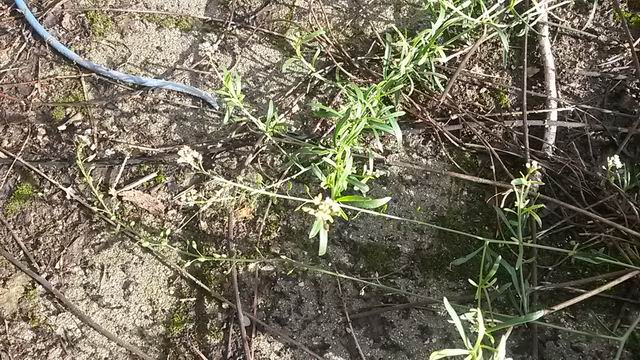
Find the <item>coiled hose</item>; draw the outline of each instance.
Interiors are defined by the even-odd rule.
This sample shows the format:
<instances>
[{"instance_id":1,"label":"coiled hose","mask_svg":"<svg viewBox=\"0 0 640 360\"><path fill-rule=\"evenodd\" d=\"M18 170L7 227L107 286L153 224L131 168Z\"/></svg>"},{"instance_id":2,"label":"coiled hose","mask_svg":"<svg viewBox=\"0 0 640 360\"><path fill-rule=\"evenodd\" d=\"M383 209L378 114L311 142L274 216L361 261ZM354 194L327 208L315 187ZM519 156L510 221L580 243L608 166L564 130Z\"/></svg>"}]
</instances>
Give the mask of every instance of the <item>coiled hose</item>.
<instances>
[{"instance_id":1,"label":"coiled hose","mask_svg":"<svg viewBox=\"0 0 640 360\"><path fill-rule=\"evenodd\" d=\"M197 88L187 85L173 82L131 75L107 68L84 59L69 49L48 33L46 29L41 25L32 13L23 0L15 0L16 7L22 12L27 22L35 32L60 54L67 59L90 71L105 77L127 83L153 88L160 88L185 93L204 100L214 108L218 108L217 100L210 94Z\"/></svg>"}]
</instances>

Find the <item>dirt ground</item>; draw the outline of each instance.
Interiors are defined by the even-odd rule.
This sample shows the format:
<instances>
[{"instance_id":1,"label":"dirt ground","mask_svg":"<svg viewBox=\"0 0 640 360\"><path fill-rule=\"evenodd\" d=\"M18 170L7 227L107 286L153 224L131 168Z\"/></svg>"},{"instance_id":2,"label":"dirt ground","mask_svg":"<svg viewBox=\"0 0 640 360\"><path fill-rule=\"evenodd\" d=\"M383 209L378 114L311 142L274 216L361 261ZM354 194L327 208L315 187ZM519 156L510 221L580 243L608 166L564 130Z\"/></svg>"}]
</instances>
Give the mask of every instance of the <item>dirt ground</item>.
<instances>
[{"instance_id":1,"label":"dirt ground","mask_svg":"<svg viewBox=\"0 0 640 360\"><path fill-rule=\"evenodd\" d=\"M250 178L266 172L277 178L277 163L265 157L245 168L244 161L261 147L254 138L241 135L237 126L223 123L221 112L210 109L201 101L168 91L134 89L89 74L62 59L29 30L10 0L1 0L0 5L0 146L29 160L50 177L87 195L89 191L75 164L77 140L87 141L86 155L93 157L93 176L104 188L121 187L153 173L152 179L137 188L162 204L156 212L135 201L123 201L121 211L146 230L171 229L174 241L218 253L230 251L226 241L228 202L218 203L199 213L185 198L185 191L194 188L212 196L218 189L176 162L176 152L185 144L201 152L208 167L229 178ZM277 258L281 256L401 290L402 294L296 267L265 264L239 265L239 291L245 309L251 309L256 295L256 316L327 359L359 359L358 345L367 359L426 359L432 351L459 345L456 333L440 304L421 304L361 317L365 311L432 298L463 296L473 291L466 280L478 271L470 264L453 268L448 263L478 248L476 243L432 229L361 214L332 228L327 256L318 258L316 240L308 240L309 217L284 200L269 205L268 199L248 197L236 208L236 247L248 257ZM291 109L292 129L310 133L317 125L310 116L303 87L290 92L305 76L281 72L282 65L292 54L284 39L233 24L230 20L279 33L291 30L292 23L314 24L309 7L322 8L324 16L355 53L366 53L369 39L393 25L410 28L422 26L411 1L217 1L213 0L67 1L30 1L29 6L52 34L87 59L122 71L181 82L212 92L221 85L215 70L237 64L250 105L265 109L270 99L277 99L281 110ZM12 212L4 213L12 229L33 255L41 274L94 321L158 359L202 359L243 358L234 310L207 295L140 246L106 224L50 182L0 156L0 205L6 210L19 188L28 193ZM0 359L132 359L136 358L82 323L28 277L6 261L0 261ZM586 23L594 3L577 1L554 12L564 25L593 34L594 38L553 27L553 38L562 97L577 103L612 108L625 113L637 107L638 82L618 92L614 79L596 74L612 71L620 62L605 64L614 54L627 54L621 32L613 25L610 5L598 4L593 21ZM387 213L481 233L491 232L485 225L496 220L489 202L493 191L429 172L387 165L373 195L392 196ZM490 174L488 159L454 152L446 155L439 142L408 118L402 125L408 130L403 148L387 155L392 161L417 163L439 170L453 169L450 156L464 169L475 174ZM540 328L542 359L610 359L617 349L615 343L549 328ZM522 77L521 50L517 44L504 65L497 41L484 47L466 68L477 74L491 74L491 81L499 87L519 86ZM611 324L621 311L597 299L548 320L578 330L606 333L603 323ZM488 113L501 111L495 92L478 81L483 77L463 77L450 92L460 104ZM307 359L309 355L259 326L251 342L256 359ZM188 271L215 290L234 299L227 264L205 263L189 266ZM528 329L519 329L510 340L510 355L516 359L530 358ZM5 226L0 226L2 246L24 262L28 260ZM536 52L530 52L532 90L539 91L542 78ZM165 11L217 20L137 13L125 10ZM520 110L518 94L505 92L513 111ZM170 261L181 264L183 260L176 252L164 251ZM293 185L292 193L305 193L299 182ZM257 232L264 217L266 223L260 239ZM638 358L630 351L624 352L623 359ZM607 149L593 156L604 160ZM625 120L611 118L611 127ZM563 276L580 275L581 268ZM121 177L117 173L126 157Z\"/></svg>"}]
</instances>

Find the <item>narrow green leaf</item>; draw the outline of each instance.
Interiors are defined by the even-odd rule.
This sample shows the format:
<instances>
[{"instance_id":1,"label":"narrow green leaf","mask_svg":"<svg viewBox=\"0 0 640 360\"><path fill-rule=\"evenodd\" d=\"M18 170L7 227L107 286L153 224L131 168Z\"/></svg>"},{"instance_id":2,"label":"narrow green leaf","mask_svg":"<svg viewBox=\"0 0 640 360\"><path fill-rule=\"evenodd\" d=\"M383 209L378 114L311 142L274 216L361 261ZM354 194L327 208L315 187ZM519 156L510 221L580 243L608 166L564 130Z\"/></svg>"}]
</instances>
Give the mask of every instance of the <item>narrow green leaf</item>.
<instances>
[{"instance_id":1,"label":"narrow green leaf","mask_svg":"<svg viewBox=\"0 0 640 360\"><path fill-rule=\"evenodd\" d=\"M524 185L526 184L527 180L522 178L516 178L511 181L511 185L515 186L519 186Z\"/></svg>"},{"instance_id":2,"label":"narrow green leaf","mask_svg":"<svg viewBox=\"0 0 640 360\"><path fill-rule=\"evenodd\" d=\"M326 176L325 176L317 165L315 163L310 166L313 173L321 182L324 182L326 180Z\"/></svg>"},{"instance_id":3,"label":"narrow green leaf","mask_svg":"<svg viewBox=\"0 0 640 360\"><path fill-rule=\"evenodd\" d=\"M271 120L273 117L274 109L274 105L272 100L269 101L267 116L266 115L267 122Z\"/></svg>"},{"instance_id":4,"label":"narrow green leaf","mask_svg":"<svg viewBox=\"0 0 640 360\"><path fill-rule=\"evenodd\" d=\"M347 182L351 184L356 189L364 194L365 194L370 190L369 186L352 176L347 177Z\"/></svg>"},{"instance_id":5,"label":"narrow green leaf","mask_svg":"<svg viewBox=\"0 0 640 360\"><path fill-rule=\"evenodd\" d=\"M497 348L497 352L495 356L495 360L506 360L506 348L507 340L510 335L513 328L509 327L506 332L501 338L501 339Z\"/></svg>"},{"instance_id":6,"label":"narrow green leaf","mask_svg":"<svg viewBox=\"0 0 640 360\"><path fill-rule=\"evenodd\" d=\"M517 237L517 234L515 230L510 222L507 218L503 210L498 207L494 206L494 208L498 216L503 223L514 237Z\"/></svg>"},{"instance_id":7,"label":"narrow green leaf","mask_svg":"<svg viewBox=\"0 0 640 360\"><path fill-rule=\"evenodd\" d=\"M502 257L500 256L498 256L491 269L487 275L487 279L492 279L496 274L499 268Z\"/></svg>"},{"instance_id":8,"label":"narrow green leaf","mask_svg":"<svg viewBox=\"0 0 640 360\"><path fill-rule=\"evenodd\" d=\"M326 33L325 32L325 31L321 29L314 32L306 34L302 37L302 42L308 42Z\"/></svg>"},{"instance_id":9,"label":"narrow green leaf","mask_svg":"<svg viewBox=\"0 0 640 360\"><path fill-rule=\"evenodd\" d=\"M458 266L464 264L473 258L481 251L482 251L483 247L481 247L462 257L458 258L454 260L449 264L452 266Z\"/></svg>"},{"instance_id":10,"label":"narrow green leaf","mask_svg":"<svg viewBox=\"0 0 640 360\"><path fill-rule=\"evenodd\" d=\"M322 256L326 254L326 252L328 244L328 230L324 227L326 226L322 226L319 233L319 247L318 256Z\"/></svg>"},{"instance_id":11,"label":"narrow green leaf","mask_svg":"<svg viewBox=\"0 0 640 360\"><path fill-rule=\"evenodd\" d=\"M287 72L287 70L298 60L295 58L288 58L283 64L281 68L282 72Z\"/></svg>"},{"instance_id":12,"label":"narrow green leaf","mask_svg":"<svg viewBox=\"0 0 640 360\"><path fill-rule=\"evenodd\" d=\"M340 203L346 203L353 206L365 209L375 209L380 207L388 203L391 199L391 197L387 197L375 199L370 198L357 195L348 195L340 197L335 200Z\"/></svg>"},{"instance_id":13,"label":"narrow green leaf","mask_svg":"<svg viewBox=\"0 0 640 360\"><path fill-rule=\"evenodd\" d=\"M470 354L469 350L461 349L446 349L442 350L436 351L430 355L429 360L437 360L449 357L460 356Z\"/></svg>"},{"instance_id":14,"label":"narrow green leaf","mask_svg":"<svg viewBox=\"0 0 640 360\"><path fill-rule=\"evenodd\" d=\"M309 233L309 237L310 239L316 236L324 226L324 222L321 219L317 218L316 218L311 228Z\"/></svg>"},{"instance_id":15,"label":"narrow green leaf","mask_svg":"<svg viewBox=\"0 0 640 360\"><path fill-rule=\"evenodd\" d=\"M342 117L342 114L331 108L320 104L316 104L316 106L314 110L314 115L318 117L329 118L338 117Z\"/></svg>"},{"instance_id":16,"label":"narrow green leaf","mask_svg":"<svg viewBox=\"0 0 640 360\"><path fill-rule=\"evenodd\" d=\"M506 321L500 323L495 326L490 328L489 331L490 333L507 328L513 327L529 323L530 322L535 321L539 319L545 315L545 310L540 310L530 313L523 316L512 318Z\"/></svg>"},{"instance_id":17,"label":"narrow green leaf","mask_svg":"<svg viewBox=\"0 0 640 360\"><path fill-rule=\"evenodd\" d=\"M453 308L448 301L448 300L445 296L443 299L444 305L457 330L461 338L465 344L465 346L469 347L470 345L463 326L459 317Z\"/></svg>"},{"instance_id":18,"label":"narrow green leaf","mask_svg":"<svg viewBox=\"0 0 640 360\"><path fill-rule=\"evenodd\" d=\"M396 118L390 118L388 121L391 126L393 130L393 133L395 136L399 146L402 147L402 141L403 137L402 136L402 132L399 126Z\"/></svg>"}]
</instances>

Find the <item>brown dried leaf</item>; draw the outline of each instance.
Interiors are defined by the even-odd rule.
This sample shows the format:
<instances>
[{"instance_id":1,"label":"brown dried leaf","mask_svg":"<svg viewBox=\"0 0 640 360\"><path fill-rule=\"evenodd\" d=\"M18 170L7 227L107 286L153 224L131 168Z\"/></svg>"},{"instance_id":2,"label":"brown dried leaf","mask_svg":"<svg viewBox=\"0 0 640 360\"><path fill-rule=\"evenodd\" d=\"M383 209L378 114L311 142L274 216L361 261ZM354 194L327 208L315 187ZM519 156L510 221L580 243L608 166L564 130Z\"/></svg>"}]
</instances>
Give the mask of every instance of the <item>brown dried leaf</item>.
<instances>
[{"instance_id":1,"label":"brown dried leaf","mask_svg":"<svg viewBox=\"0 0 640 360\"><path fill-rule=\"evenodd\" d=\"M129 202L140 208L145 210L152 214L157 215L162 215L165 210L165 206L162 201L155 197L144 192L137 190L128 190L119 193L119 194L123 201Z\"/></svg>"}]
</instances>

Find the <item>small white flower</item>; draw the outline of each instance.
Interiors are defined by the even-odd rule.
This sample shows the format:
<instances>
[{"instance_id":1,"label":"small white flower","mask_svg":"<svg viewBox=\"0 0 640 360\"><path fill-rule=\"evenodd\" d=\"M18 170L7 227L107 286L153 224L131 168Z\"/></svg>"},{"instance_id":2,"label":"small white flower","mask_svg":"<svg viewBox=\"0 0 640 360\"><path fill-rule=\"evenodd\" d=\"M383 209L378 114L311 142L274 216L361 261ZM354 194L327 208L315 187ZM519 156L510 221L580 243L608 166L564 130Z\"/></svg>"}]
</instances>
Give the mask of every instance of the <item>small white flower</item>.
<instances>
[{"instance_id":1,"label":"small white flower","mask_svg":"<svg viewBox=\"0 0 640 360\"><path fill-rule=\"evenodd\" d=\"M177 163L181 165L181 163L190 165L193 169L200 170L202 167L202 155L196 151L187 146L185 146L178 151L178 156Z\"/></svg>"},{"instance_id":2,"label":"small white flower","mask_svg":"<svg viewBox=\"0 0 640 360\"><path fill-rule=\"evenodd\" d=\"M538 162L534 160L531 161L526 163L526 166L529 171L537 171L541 169Z\"/></svg>"},{"instance_id":3,"label":"small white flower","mask_svg":"<svg viewBox=\"0 0 640 360\"><path fill-rule=\"evenodd\" d=\"M84 146L90 146L92 145L90 137L86 135L76 135L75 138L77 143L81 144Z\"/></svg>"},{"instance_id":4,"label":"small white flower","mask_svg":"<svg viewBox=\"0 0 640 360\"><path fill-rule=\"evenodd\" d=\"M621 169L625 166L624 165L621 161L619 155L618 156L617 154L610 157L609 156L607 160L608 168L611 169Z\"/></svg>"},{"instance_id":5,"label":"small white flower","mask_svg":"<svg viewBox=\"0 0 640 360\"><path fill-rule=\"evenodd\" d=\"M209 60L213 59L215 55L218 51L218 43L217 38L213 37L211 41L207 41L200 44L198 48L199 52L203 58Z\"/></svg>"}]
</instances>

